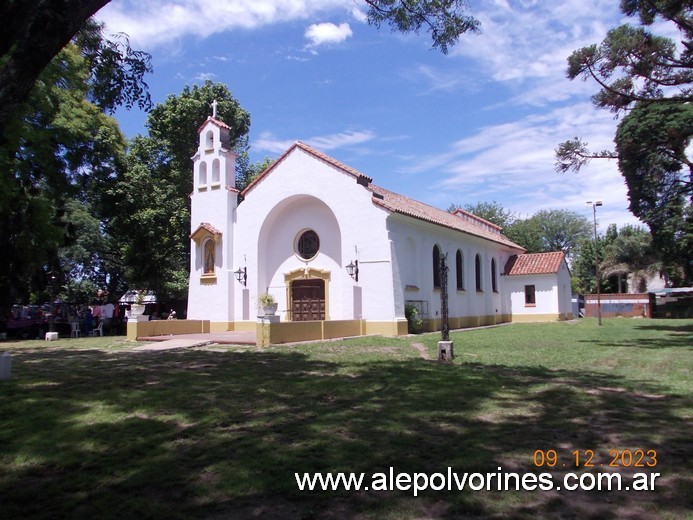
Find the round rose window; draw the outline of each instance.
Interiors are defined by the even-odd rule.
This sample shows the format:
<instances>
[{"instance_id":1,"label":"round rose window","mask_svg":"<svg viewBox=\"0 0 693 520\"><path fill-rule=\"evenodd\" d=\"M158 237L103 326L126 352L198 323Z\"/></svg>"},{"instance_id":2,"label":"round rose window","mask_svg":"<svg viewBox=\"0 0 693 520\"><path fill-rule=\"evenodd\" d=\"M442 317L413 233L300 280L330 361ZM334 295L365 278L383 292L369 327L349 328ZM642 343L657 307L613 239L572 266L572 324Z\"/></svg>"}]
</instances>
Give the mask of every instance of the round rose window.
<instances>
[{"instance_id":1,"label":"round rose window","mask_svg":"<svg viewBox=\"0 0 693 520\"><path fill-rule=\"evenodd\" d=\"M308 230L300 234L296 243L296 254L304 260L309 260L315 257L319 250L319 236L312 230Z\"/></svg>"}]
</instances>

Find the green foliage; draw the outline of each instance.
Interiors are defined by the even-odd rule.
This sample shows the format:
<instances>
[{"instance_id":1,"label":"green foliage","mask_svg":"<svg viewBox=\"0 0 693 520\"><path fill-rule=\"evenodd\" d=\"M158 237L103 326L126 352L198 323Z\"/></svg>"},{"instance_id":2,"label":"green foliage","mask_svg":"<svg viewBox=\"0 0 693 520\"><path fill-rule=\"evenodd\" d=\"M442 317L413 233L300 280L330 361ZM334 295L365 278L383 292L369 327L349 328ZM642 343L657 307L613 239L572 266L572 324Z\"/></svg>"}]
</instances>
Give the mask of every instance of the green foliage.
<instances>
[{"instance_id":1,"label":"green foliage","mask_svg":"<svg viewBox=\"0 0 693 520\"><path fill-rule=\"evenodd\" d=\"M148 86L144 80L145 75L152 72L151 57L148 53L132 49L128 36L122 33L113 35L108 40L102 37L104 25L90 18L75 37L75 44L80 48L82 55L88 64L90 73L90 91L88 99L105 111L113 112L118 105L129 109L135 106L146 111L152 107Z\"/></svg>"},{"instance_id":2,"label":"green foliage","mask_svg":"<svg viewBox=\"0 0 693 520\"><path fill-rule=\"evenodd\" d=\"M619 158L619 168L627 183L631 211L650 227L655 246L661 253L675 284L686 284L693 280L693 263L690 252L693 247L693 234L691 164L686 152L693 133L693 110L689 104L693 99L693 11L689 3L672 0L622 0L621 9L628 16L638 16L640 27L625 24L610 31L600 45L592 45L577 50L569 57L567 74L570 79L580 78L593 80L600 90L591 98L596 107L617 113L628 112L618 127L615 138L616 151L589 152L586 143L577 137L559 145L556 151L556 168L558 172L577 171L593 158ZM654 35L649 28L661 20L668 21L678 29L681 40L678 44L672 38Z\"/></svg>"},{"instance_id":3,"label":"green foliage","mask_svg":"<svg viewBox=\"0 0 693 520\"><path fill-rule=\"evenodd\" d=\"M504 229L504 234L512 241L526 249L528 253L535 253L546 252L544 248L544 241L542 236L542 232L539 221L531 217L518 219L510 226Z\"/></svg>"},{"instance_id":4,"label":"green foliage","mask_svg":"<svg viewBox=\"0 0 693 520\"><path fill-rule=\"evenodd\" d=\"M501 204L495 201L489 202L483 201L479 201L474 204L466 204L462 207L454 204L448 208L448 212L453 212L457 209L462 209L486 220L504 229L509 227L518 219L517 215L510 211L505 209Z\"/></svg>"},{"instance_id":5,"label":"green foliage","mask_svg":"<svg viewBox=\"0 0 693 520\"><path fill-rule=\"evenodd\" d=\"M601 89L592 97L594 105L617 113L640 101L662 99L673 99L681 103L693 100L693 91L690 85L693 80L693 54L689 45L693 34L693 21L690 5L678 1L666 0L629 0L622 3L622 9L627 16L639 14L642 27L633 27L627 23L609 31L600 45L591 45L575 51L568 59L567 75L571 80L580 77L594 80ZM652 34L647 28L659 18L673 22L681 32L683 47L681 53L672 39ZM673 93L668 87L678 87Z\"/></svg>"},{"instance_id":6,"label":"green foliage","mask_svg":"<svg viewBox=\"0 0 693 520\"><path fill-rule=\"evenodd\" d=\"M94 242L75 248L76 236L87 227L98 234L101 229L92 225L86 226L87 214L95 215L93 205L105 179L110 178L120 163L124 147L124 139L115 121L86 99L94 94L91 90L89 63L77 45L69 44L46 68L33 88L29 100L8 124L0 151L0 246L5 251L0 262L0 292L4 302L27 301L31 294L45 293L49 271L63 286L72 277L83 276L84 270L80 265L86 260L85 251ZM87 264L92 269L104 267L96 258L102 250L94 249ZM76 205L81 205L84 211L76 211ZM81 237L86 241L95 237ZM102 277L107 273L101 268Z\"/></svg>"},{"instance_id":7,"label":"green foliage","mask_svg":"<svg viewBox=\"0 0 693 520\"><path fill-rule=\"evenodd\" d=\"M662 267L659 257L659 253L653 246L651 234L646 229L635 226L624 226L619 231L618 235L612 238L606 246L603 260L600 267L604 277L609 277L615 275L625 276L632 275L635 291L642 292L647 291L647 279L661 271Z\"/></svg>"},{"instance_id":8,"label":"green foliage","mask_svg":"<svg viewBox=\"0 0 693 520\"><path fill-rule=\"evenodd\" d=\"M455 44L461 35L467 32L478 33L480 24L476 18L463 14L469 5L466 0L364 0L369 6L367 15L369 24L373 25L379 28L384 21L394 30L405 33L410 32L418 33L421 28L425 27L430 34L433 42L433 48L439 48L443 54L447 54L449 48Z\"/></svg>"},{"instance_id":9,"label":"green foliage","mask_svg":"<svg viewBox=\"0 0 693 520\"><path fill-rule=\"evenodd\" d=\"M249 157L248 135L239 137L237 149L238 153L236 162L235 183L236 187L239 191L243 191L250 183L274 163L273 159L266 157L261 161L250 164Z\"/></svg>"},{"instance_id":10,"label":"green foliage","mask_svg":"<svg viewBox=\"0 0 693 520\"><path fill-rule=\"evenodd\" d=\"M627 288L626 283L629 275L634 286L630 288L642 293L647 290L647 279L662 272L667 275L661 261L661 253L653 245L652 236L648 230L640 226L626 225L618 229L614 223L608 227L605 234L598 236L598 260L602 279L601 291L605 293L625 292ZM572 260L572 271L573 291L581 293L596 293L595 247L593 238L586 238L579 242ZM619 276L622 285L619 291Z\"/></svg>"},{"instance_id":11,"label":"green foliage","mask_svg":"<svg viewBox=\"0 0 693 520\"><path fill-rule=\"evenodd\" d=\"M192 189L191 158L197 150L198 144L196 137L198 128L211 116L211 103L217 101L217 119L228 125L231 129L230 134L231 142L237 154L247 148L247 142L240 139L250 131L250 116L232 95L227 85L207 81L201 86L186 86L179 95L169 95L164 102L155 106L151 112L146 123L149 133L149 137L155 141L157 148L171 164L169 173L178 176L175 180L182 196L187 196Z\"/></svg>"},{"instance_id":12,"label":"green foliage","mask_svg":"<svg viewBox=\"0 0 693 520\"><path fill-rule=\"evenodd\" d=\"M408 325L408 333L413 334L422 332L423 322L418 309L414 304L409 304L405 306L405 315Z\"/></svg>"},{"instance_id":13,"label":"green foliage","mask_svg":"<svg viewBox=\"0 0 693 520\"><path fill-rule=\"evenodd\" d=\"M531 217L536 222L541 234L542 247L544 252L557 251L563 250L569 257L573 249L580 240L589 236L591 231L592 226L587 218L573 211L567 210L541 210Z\"/></svg>"},{"instance_id":14,"label":"green foliage","mask_svg":"<svg viewBox=\"0 0 693 520\"><path fill-rule=\"evenodd\" d=\"M193 183L192 167L190 159L198 149L197 130L211 114L211 102L217 101L217 119L231 126L232 143L239 154L247 154L247 134L250 124L250 116L241 107L225 85L207 82L202 86L185 87L180 95L171 95L151 111L147 123L150 135L136 137L131 143L126 166L111 183L103 198L105 213L110 216L106 230L118 242L128 284L140 287L147 287L161 298L185 299L187 295L190 255L190 195Z\"/></svg>"},{"instance_id":15,"label":"green foliage","mask_svg":"<svg viewBox=\"0 0 693 520\"><path fill-rule=\"evenodd\" d=\"M108 2L108 0L43 0L39 2L22 2L16 1L0 2L0 18L4 27L0 34L0 147L5 145L5 128L10 121L22 116L22 104L26 102L37 80L44 70L78 32L89 18Z\"/></svg>"},{"instance_id":16,"label":"green foliage","mask_svg":"<svg viewBox=\"0 0 693 520\"><path fill-rule=\"evenodd\" d=\"M511 240L525 248L528 253L563 251L569 256L572 250L581 239L589 236L591 229L590 223L583 215L567 210L542 210L527 218L521 218L503 207L499 202L479 202L465 205L463 209L495 224L503 228L503 233ZM453 211L461 206L451 205L447 211Z\"/></svg>"},{"instance_id":17,"label":"green foliage","mask_svg":"<svg viewBox=\"0 0 693 520\"><path fill-rule=\"evenodd\" d=\"M693 280L693 258L690 253L693 249L693 218L691 204L693 193L692 173L693 169L686 156L686 151L693 133L693 106L686 104L657 104L639 103L618 126L616 140L620 169L629 187L630 210L653 229L654 245L661 252L672 274L676 274L679 266L684 279Z\"/></svg>"}]
</instances>

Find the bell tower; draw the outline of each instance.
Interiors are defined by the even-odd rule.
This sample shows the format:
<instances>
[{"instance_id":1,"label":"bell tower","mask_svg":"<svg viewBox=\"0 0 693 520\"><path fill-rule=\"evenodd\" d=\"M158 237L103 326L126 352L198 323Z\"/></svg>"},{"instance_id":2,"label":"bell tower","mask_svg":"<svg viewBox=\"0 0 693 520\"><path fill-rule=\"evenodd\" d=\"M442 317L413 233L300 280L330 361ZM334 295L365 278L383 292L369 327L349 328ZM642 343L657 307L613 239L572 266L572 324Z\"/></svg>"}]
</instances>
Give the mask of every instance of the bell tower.
<instances>
[{"instance_id":1,"label":"bell tower","mask_svg":"<svg viewBox=\"0 0 693 520\"><path fill-rule=\"evenodd\" d=\"M210 330L228 330L228 324L233 321L234 311L233 285L234 279L232 266L233 256L233 228L239 193L235 186L235 166L236 156L231 148L230 137L231 128L217 118L217 100L212 103L212 115L198 128L198 148L193 158L193 190L191 194L191 256L187 319L211 320Z\"/></svg>"}]
</instances>

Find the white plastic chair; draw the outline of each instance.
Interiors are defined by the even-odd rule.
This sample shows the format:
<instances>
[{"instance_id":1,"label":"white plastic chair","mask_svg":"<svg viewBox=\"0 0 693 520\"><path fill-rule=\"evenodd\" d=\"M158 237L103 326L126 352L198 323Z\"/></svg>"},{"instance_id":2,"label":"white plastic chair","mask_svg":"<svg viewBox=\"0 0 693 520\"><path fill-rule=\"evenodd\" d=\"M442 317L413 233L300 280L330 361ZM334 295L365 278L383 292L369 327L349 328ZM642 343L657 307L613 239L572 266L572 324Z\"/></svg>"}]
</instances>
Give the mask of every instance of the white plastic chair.
<instances>
[{"instance_id":1,"label":"white plastic chair","mask_svg":"<svg viewBox=\"0 0 693 520\"><path fill-rule=\"evenodd\" d=\"M71 322L71 337L78 338L80 337L80 332L79 323L77 322Z\"/></svg>"},{"instance_id":2,"label":"white plastic chair","mask_svg":"<svg viewBox=\"0 0 693 520\"><path fill-rule=\"evenodd\" d=\"M97 327L92 330L91 335L93 337L98 336L96 335L103 337L103 327L104 323L102 320Z\"/></svg>"}]
</instances>

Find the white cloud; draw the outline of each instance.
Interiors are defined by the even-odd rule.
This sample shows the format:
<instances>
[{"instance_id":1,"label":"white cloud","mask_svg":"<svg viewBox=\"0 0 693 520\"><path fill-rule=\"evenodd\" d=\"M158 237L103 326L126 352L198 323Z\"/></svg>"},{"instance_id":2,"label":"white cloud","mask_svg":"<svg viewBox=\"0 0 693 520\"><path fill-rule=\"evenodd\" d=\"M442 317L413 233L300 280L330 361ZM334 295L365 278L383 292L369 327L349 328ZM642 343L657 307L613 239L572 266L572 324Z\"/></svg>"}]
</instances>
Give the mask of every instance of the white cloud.
<instances>
[{"instance_id":1,"label":"white cloud","mask_svg":"<svg viewBox=\"0 0 693 520\"><path fill-rule=\"evenodd\" d=\"M203 82L209 80L213 80L216 76L216 74L210 72L208 73L202 73L202 72L195 75L194 79L198 80Z\"/></svg>"},{"instance_id":2,"label":"white cloud","mask_svg":"<svg viewBox=\"0 0 693 520\"><path fill-rule=\"evenodd\" d=\"M330 13L352 13L354 7L353 0L217 0L212 3L206 0L149 0L145 2L138 0L113 0L97 14L97 18L105 22L110 32L126 32L136 45L147 49L170 44L186 36L202 38L228 30L245 29L253 29L273 24L301 20L307 20Z\"/></svg>"},{"instance_id":3,"label":"white cloud","mask_svg":"<svg viewBox=\"0 0 693 520\"><path fill-rule=\"evenodd\" d=\"M351 36L353 33L348 23L343 23L338 26L332 23L326 22L327 23L312 24L305 31L304 35L309 41L308 47L314 47L327 44L336 44L341 43Z\"/></svg>"},{"instance_id":4,"label":"white cloud","mask_svg":"<svg viewBox=\"0 0 693 520\"><path fill-rule=\"evenodd\" d=\"M377 137L374 132L366 130L356 131L349 131L323 136L316 136L300 140L323 151L327 151L362 144L373 140ZM270 132L263 132L257 140L253 141L252 145L253 151L263 151L273 153L282 153L292 145L295 141L278 139Z\"/></svg>"},{"instance_id":5,"label":"white cloud","mask_svg":"<svg viewBox=\"0 0 693 520\"><path fill-rule=\"evenodd\" d=\"M586 102L501 124L486 126L471 136L454 142L442 153L418 158L418 162L410 165L404 172L421 174L432 171L442 172L437 182L432 183L432 189L446 197L439 204L467 203L485 200L497 200L503 202L507 209L526 215L532 214L541 209L569 209L579 212L584 212L584 201L602 198L604 205L600 212L603 224L637 222L627 211L626 186L618 171L616 161L594 160L577 174L559 174L554 171L554 150L560 141L579 135L589 136L589 148L597 150L614 148L612 141L616 124L611 114L596 111Z\"/></svg>"}]
</instances>

